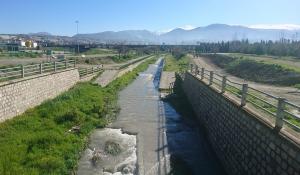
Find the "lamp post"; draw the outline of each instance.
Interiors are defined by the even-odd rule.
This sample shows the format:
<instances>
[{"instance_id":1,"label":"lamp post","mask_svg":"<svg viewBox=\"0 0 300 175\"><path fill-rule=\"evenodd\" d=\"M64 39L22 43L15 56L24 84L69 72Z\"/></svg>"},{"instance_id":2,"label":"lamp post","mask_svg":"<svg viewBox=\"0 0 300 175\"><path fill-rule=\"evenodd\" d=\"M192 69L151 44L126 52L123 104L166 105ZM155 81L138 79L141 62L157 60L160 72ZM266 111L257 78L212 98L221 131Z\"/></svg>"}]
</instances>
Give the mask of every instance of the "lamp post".
<instances>
[{"instance_id":1,"label":"lamp post","mask_svg":"<svg viewBox=\"0 0 300 175\"><path fill-rule=\"evenodd\" d=\"M79 40L77 38L77 52L79 55ZM77 36L78 34L78 29L79 21L77 20L75 21L77 28Z\"/></svg>"}]
</instances>

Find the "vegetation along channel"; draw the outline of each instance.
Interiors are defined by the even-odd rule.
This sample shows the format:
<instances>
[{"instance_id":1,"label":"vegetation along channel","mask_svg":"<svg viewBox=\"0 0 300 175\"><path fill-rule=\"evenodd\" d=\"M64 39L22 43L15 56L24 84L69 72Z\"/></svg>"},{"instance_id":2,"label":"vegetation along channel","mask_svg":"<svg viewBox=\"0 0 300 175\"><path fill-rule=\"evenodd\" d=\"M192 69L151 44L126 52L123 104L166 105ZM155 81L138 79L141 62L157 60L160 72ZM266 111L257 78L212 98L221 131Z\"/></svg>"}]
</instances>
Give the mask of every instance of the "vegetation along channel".
<instances>
[{"instance_id":1,"label":"vegetation along channel","mask_svg":"<svg viewBox=\"0 0 300 175\"><path fill-rule=\"evenodd\" d=\"M38 174L68 174L76 172L79 158L81 153L87 145L88 141L88 137L95 128L103 128L115 118L119 110L117 103L118 96L118 92L129 84L137 77L138 73L146 70L149 64L155 62L154 58L146 61L130 72L118 78L105 87L101 87L90 82L77 84L70 90L64 93L52 100L47 101L35 108L27 110L25 113L12 119L0 124L0 174L6 175L25 174L31 175ZM115 144L107 145L108 150L117 146Z\"/></svg>"}]
</instances>

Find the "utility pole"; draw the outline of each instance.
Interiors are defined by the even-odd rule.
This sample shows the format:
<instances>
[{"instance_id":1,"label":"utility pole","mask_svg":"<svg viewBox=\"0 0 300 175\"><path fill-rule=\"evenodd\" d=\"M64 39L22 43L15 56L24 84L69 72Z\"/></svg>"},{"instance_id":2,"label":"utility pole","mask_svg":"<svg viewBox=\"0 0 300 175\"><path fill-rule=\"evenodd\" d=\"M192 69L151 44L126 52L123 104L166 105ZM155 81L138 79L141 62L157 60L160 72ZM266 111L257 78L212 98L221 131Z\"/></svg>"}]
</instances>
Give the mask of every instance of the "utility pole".
<instances>
[{"instance_id":1,"label":"utility pole","mask_svg":"<svg viewBox=\"0 0 300 175\"><path fill-rule=\"evenodd\" d=\"M77 39L77 52L79 55L79 39ZM77 19L75 22L77 26L77 36L78 34L78 29L79 21Z\"/></svg>"}]
</instances>

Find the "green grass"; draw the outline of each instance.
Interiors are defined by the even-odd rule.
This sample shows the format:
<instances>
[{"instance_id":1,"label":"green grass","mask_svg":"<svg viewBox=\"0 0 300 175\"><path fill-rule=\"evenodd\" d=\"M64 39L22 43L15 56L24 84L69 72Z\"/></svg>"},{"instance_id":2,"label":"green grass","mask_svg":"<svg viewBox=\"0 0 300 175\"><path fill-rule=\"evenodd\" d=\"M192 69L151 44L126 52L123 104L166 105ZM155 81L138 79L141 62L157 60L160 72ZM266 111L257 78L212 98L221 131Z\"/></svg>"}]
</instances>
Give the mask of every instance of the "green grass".
<instances>
[{"instance_id":1,"label":"green grass","mask_svg":"<svg viewBox=\"0 0 300 175\"><path fill-rule=\"evenodd\" d=\"M256 60L243 57L234 57L226 55L215 54L213 55L205 55L210 58L213 63L220 67L225 69L229 73L242 78L253 81L271 84L279 85L292 86L300 83L300 73L288 67L277 64L273 64L262 61L258 61Z\"/></svg>"},{"instance_id":2,"label":"green grass","mask_svg":"<svg viewBox=\"0 0 300 175\"><path fill-rule=\"evenodd\" d=\"M299 58L291 57L280 57L265 55L261 56L259 55L247 54L235 53L231 53L227 55L229 55L232 57L238 58L242 58L241 57L245 59L253 60L267 64L274 65L278 65L286 69L292 70L296 72L300 73L300 63Z\"/></svg>"},{"instance_id":3,"label":"green grass","mask_svg":"<svg viewBox=\"0 0 300 175\"><path fill-rule=\"evenodd\" d=\"M129 54L127 55L121 55L119 58L119 55L117 55L111 56L111 59L116 63L120 63L131 60L132 59L134 59L138 57L138 55L134 54Z\"/></svg>"},{"instance_id":4,"label":"green grass","mask_svg":"<svg viewBox=\"0 0 300 175\"><path fill-rule=\"evenodd\" d=\"M296 84L295 86L294 84L294 87L300 89L300 84Z\"/></svg>"},{"instance_id":5,"label":"green grass","mask_svg":"<svg viewBox=\"0 0 300 175\"><path fill-rule=\"evenodd\" d=\"M269 104L263 101L253 97L249 95L247 95L247 102L253 104L253 103L261 107L262 108L267 110L271 112L275 115L276 115L277 109L275 106L278 104L276 103L275 105L273 102L273 106ZM227 86L225 90L231 93L235 96L239 98L241 98L242 94L242 91L236 88L229 86ZM294 125L300 127L300 120L295 119L294 117L286 113L284 117L290 122ZM260 94L253 92L247 92L257 97L266 101L270 102L271 101ZM271 115L258 107L254 105L253 105L254 107L267 115ZM286 106L285 110L289 110L288 106L287 108ZM273 119L274 118L276 117L272 115Z\"/></svg>"},{"instance_id":6,"label":"green grass","mask_svg":"<svg viewBox=\"0 0 300 175\"><path fill-rule=\"evenodd\" d=\"M99 55L104 54L116 54L116 51L114 50L107 49L97 48L93 48L89 50L83 53L83 54L88 55L96 55L101 54Z\"/></svg>"},{"instance_id":7,"label":"green grass","mask_svg":"<svg viewBox=\"0 0 300 175\"><path fill-rule=\"evenodd\" d=\"M133 81L137 77L138 73L145 70L149 64L155 61L154 58L143 63L132 71L117 79L104 88L89 83L80 83L67 92L64 93L53 100L47 101L35 108L28 110L23 114L5 122L0 124L0 175L11 175L20 174L25 175L46 174L69 174L76 169L78 159L80 158L80 152L85 148L89 134L94 128L102 128L111 120L115 117L118 111L117 100L119 91ZM68 132L74 126L80 126L80 132Z\"/></svg>"},{"instance_id":8,"label":"green grass","mask_svg":"<svg viewBox=\"0 0 300 175\"><path fill-rule=\"evenodd\" d=\"M177 59L173 56L169 54L165 56L165 62L164 71L168 71L181 72L187 70L189 66L190 60L190 58L186 55L182 57Z\"/></svg>"}]
</instances>

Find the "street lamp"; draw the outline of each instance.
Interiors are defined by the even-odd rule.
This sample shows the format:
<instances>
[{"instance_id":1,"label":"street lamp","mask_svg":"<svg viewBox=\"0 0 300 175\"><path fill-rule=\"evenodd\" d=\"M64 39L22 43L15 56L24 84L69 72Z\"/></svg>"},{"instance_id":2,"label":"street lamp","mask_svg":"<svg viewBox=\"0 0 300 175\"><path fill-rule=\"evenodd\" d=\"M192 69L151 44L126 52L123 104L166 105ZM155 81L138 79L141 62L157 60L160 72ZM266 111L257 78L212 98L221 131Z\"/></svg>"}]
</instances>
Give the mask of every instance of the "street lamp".
<instances>
[{"instance_id":1,"label":"street lamp","mask_svg":"<svg viewBox=\"0 0 300 175\"><path fill-rule=\"evenodd\" d=\"M79 39L77 39L77 53L79 53ZM77 35L78 35L78 29L79 21L77 19L75 22L77 26ZM77 37L78 37L78 36L77 36Z\"/></svg>"}]
</instances>

